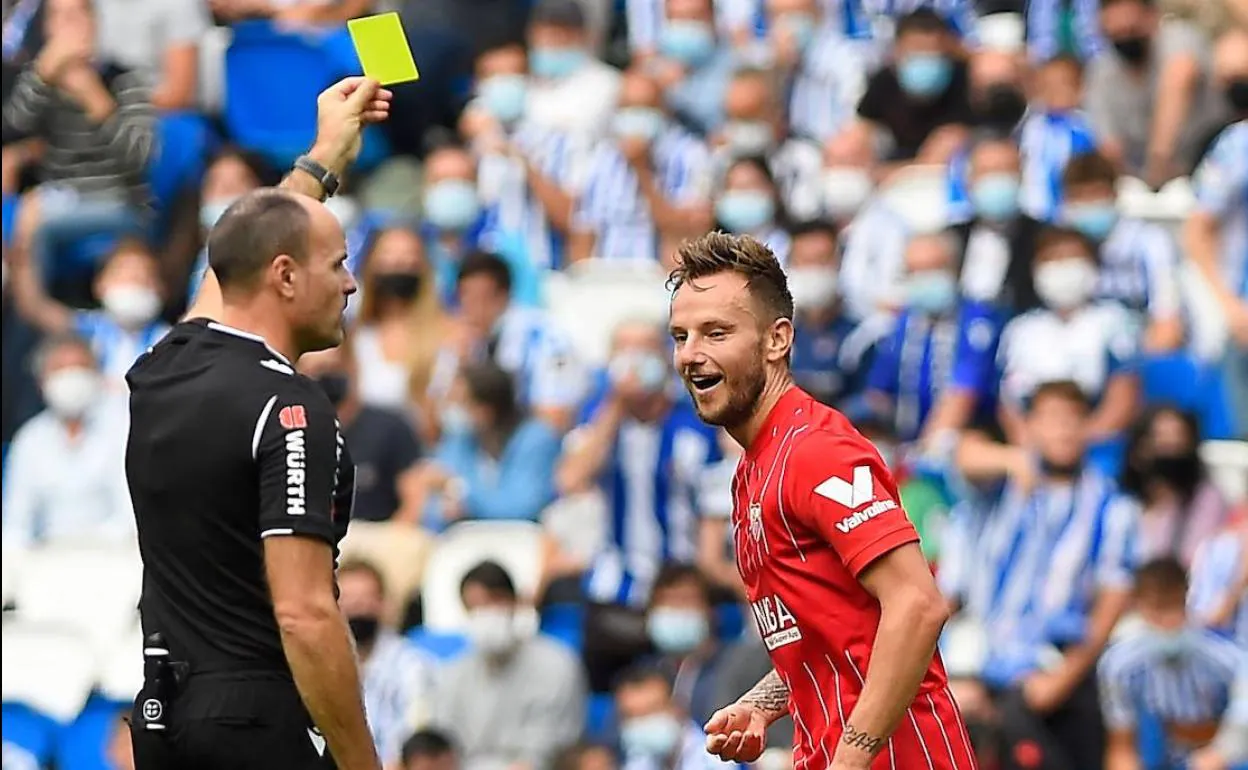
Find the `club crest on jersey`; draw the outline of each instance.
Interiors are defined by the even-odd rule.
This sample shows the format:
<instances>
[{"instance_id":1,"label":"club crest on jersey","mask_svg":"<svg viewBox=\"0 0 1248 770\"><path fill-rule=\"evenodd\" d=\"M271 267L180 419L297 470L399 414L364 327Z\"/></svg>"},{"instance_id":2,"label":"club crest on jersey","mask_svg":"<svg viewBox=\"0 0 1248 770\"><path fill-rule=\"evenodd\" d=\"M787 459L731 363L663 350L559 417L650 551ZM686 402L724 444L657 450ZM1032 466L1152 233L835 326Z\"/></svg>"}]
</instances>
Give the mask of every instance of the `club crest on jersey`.
<instances>
[{"instance_id":1,"label":"club crest on jersey","mask_svg":"<svg viewBox=\"0 0 1248 770\"><path fill-rule=\"evenodd\" d=\"M763 538L762 504L758 502L751 502L748 509L748 532L751 538L755 541L759 541Z\"/></svg>"}]
</instances>

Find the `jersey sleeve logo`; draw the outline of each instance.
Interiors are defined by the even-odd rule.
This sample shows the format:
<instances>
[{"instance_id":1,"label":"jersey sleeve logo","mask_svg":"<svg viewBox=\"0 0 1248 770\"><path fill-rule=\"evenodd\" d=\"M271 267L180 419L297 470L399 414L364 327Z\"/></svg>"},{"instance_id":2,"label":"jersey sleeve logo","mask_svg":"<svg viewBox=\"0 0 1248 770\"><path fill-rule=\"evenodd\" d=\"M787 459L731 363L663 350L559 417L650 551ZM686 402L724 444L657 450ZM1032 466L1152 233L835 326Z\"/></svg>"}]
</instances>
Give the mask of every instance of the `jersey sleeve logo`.
<instances>
[{"instance_id":1,"label":"jersey sleeve logo","mask_svg":"<svg viewBox=\"0 0 1248 770\"><path fill-rule=\"evenodd\" d=\"M842 534L847 534L867 522L884 513L897 508L897 502L891 499L876 500L873 475L870 466L863 465L854 468L851 482L834 475L822 482L814 489L815 493L854 512L835 524L837 528Z\"/></svg>"},{"instance_id":2,"label":"jersey sleeve logo","mask_svg":"<svg viewBox=\"0 0 1248 770\"><path fill-rule=\"evenodd\" d=\"M279 412L279 422L285 430L306 429L307 425L306 411L304 406L300 405L290 405L282 408Z\"/></svg>"}]
</instances>

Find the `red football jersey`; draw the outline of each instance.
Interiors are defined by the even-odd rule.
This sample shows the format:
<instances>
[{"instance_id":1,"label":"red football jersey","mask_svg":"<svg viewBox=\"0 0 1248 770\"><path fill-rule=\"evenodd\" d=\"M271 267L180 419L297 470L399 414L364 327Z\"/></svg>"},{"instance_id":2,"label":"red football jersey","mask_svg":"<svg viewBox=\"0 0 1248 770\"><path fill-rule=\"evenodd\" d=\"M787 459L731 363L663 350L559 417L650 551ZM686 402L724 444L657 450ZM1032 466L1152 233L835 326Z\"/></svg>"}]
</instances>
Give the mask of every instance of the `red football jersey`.
<instances>
[{"instance_id":1,"label":"red football jersey","mask_svg":"<svg viewBox=\"0 0 1248 770\"><path fill-rule=\"evenodd\" d=\"M790 690L790 710L795 723L794 759L797 770L821 770L831 762L844 726L861 692L880 618L880 603L858 582L857 575L882 554L920 538L901 506L895 481L871 443L859 433L844 416L795 387L782 396L739 463L733 483L735 554L757 625L775 668ZM942 661L934 655L915 700L873 767L882 770L968 770L976 766L967 732L950 693Z\"/></svg>"}]
</instances>

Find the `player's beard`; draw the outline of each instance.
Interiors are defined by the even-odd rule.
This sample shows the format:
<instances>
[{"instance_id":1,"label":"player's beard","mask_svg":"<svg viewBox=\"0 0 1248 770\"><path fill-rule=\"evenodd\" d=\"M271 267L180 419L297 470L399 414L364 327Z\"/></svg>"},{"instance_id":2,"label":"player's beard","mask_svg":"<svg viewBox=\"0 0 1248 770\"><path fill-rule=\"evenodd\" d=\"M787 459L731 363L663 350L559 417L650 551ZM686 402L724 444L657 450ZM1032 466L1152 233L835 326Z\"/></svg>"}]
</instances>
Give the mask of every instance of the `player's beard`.
<instances>
[{"instance_id":1,"label":"player's beard","mask_svg":"<svg viewBox=\"0 0 1248 770\"><path fill-rule=\"evenodd\" d=\"M750 359L750 368L742 374L734 376L725 375L722 386L727 392L727 401L721 408L711 411L697 407L699 416L705 423L719 427L731 427L742 424L752 417L766 384L766 374L764 366L764 350L761 342L756 352Z\"/></svg>"}]
</instances>

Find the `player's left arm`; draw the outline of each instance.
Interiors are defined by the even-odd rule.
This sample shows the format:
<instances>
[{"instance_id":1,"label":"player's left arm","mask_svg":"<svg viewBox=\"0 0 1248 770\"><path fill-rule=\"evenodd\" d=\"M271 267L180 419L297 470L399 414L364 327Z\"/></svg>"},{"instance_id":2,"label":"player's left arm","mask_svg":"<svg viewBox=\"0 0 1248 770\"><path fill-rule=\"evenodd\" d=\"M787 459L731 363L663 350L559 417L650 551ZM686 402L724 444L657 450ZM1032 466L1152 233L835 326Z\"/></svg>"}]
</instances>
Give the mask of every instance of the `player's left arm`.
<instances>
[{"instance_id":1,"label":"player's left arm","mask_svg":"<svg viewBox=\"0 0 1248 770\"><path fill-rule=\"evenodd\" d=\"M797 514L824 537L854 576L881 604L881 617L862 692L849 717L832 768L866 768L885 745L913 701L930 663L949 611L919 546L919 536L900 505L895 481L874 448L862 437L815 433L804 438L793 451L791 476L797 486L785 490Z\"/></svg>"}]
</instances>

